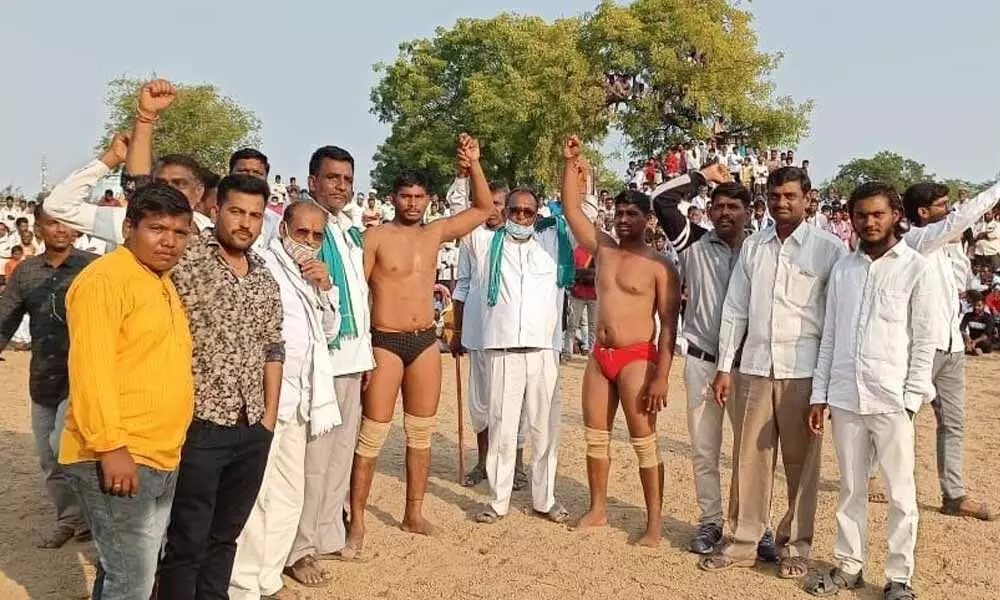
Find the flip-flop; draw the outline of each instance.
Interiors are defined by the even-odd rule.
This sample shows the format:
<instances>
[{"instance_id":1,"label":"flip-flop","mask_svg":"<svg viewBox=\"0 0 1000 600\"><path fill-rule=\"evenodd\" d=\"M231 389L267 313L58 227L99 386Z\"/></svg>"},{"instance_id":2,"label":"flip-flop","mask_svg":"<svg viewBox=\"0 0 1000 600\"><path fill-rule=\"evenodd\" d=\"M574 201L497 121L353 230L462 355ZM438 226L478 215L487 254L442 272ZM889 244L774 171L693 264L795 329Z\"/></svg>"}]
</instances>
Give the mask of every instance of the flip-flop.
<instances>
[{"instance_id":1,"label":"flip-flop","mask_svg":"<svg viewBox=\"0 0 1000 600\"><path fill-rule=\"evenodd\" d=\"M818 597L827 597L835 595L844 590L851 590L863 588L865 585L862 572L852 576L842 572L839 568L835 568L827 572L822 574L811 582L805 587L805 591L811 595Z\"/></svg>"},{"instance_id":2,"label":"flip-flop","mask_svg":"<svg viewBox=\"0 0 1000 600\"><path fill-rule=\"evenodd\" d=\"M478 464L466 474L462 483L463 487L474 487L488 478L485 466ZM516 472L515 474L515 482L516 480Z\"/></svg>"},{"instance_id":3,"label":"flip-flop","mask_svg":"<svg viewBox=\"0 0 1000 600\"><path fill-rule=\"evenodd\" d=\"M782 579L800 579L808 575L809 569L808 564L808 560L803 557L787 557L779 561L778 577Z\"/></svg>"},{"instance_id":4,"label":"flip-flop","mask_svg":"<svg viewBox=\"0 0 1000 600\"><path fill-rule=\"evenodd\" d=\"M320 568L315 559L311 556L307 556L300 559L292 565L285 568L284 573L299 584L306 587L313 588L319 588L328 586L332 578L327 572ZM306 579L305 573L310 571L319 577L319 581L310 581Z\"/></svg>"},{"instance_id":5,"label":"flip-flop","mask_svg":"<svg viewBox=\"0 0 1000 600\"><path fill-rule=\"evenodd\" d=\"M560 504L556 503L548 512L534 511L536 515L543 517L556 524L564 524L568 521L570 516L568 511Z\"/></svg>"},{"instance_id":6,"label":"flip-flop","mask_svg":"<svg viewBox=\"0 0 1000 600\"><path fill-rule=\"evenodd\" d=\"M714 554L700 559L698 565L701 570L708 571L724 571L736 568L753 568L756 564L756 560L752 559L740 560L735 559L724 554Z\"/></svg>"},{"instance_id":7,"label":"flip-flop","mask_svg":"<svg viewBox=\"0 0 1000 600\"><path fill-rule=\"evenodd\" d=\"M503 519L503 516L498 514L492 507L487 506L475 515L474 519L477 523L490 525L494 524Z\"/></svg>"}]
</instances>

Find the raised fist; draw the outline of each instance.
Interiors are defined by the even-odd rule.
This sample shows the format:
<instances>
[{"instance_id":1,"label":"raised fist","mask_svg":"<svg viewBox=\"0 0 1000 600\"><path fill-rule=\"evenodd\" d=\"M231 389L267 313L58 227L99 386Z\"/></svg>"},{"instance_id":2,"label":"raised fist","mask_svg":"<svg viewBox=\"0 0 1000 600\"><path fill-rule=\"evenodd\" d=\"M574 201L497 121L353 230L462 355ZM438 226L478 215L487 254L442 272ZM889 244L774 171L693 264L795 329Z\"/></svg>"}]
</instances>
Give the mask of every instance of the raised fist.
<instances>
[{"instance_id":1,"label":"raised fist","mask_svg":"<svg viewBox=\"0 0 1000 600\"><path fill-rule=\"evenodd\" d=\"M176 97L176 88L168 81L161 79L156 79L146 83L141 87L138 98L138 111L149 116L155 116L168 107L173 103Z\"/></svg>"},{"instance_id":2,"label":"raised fist","mask_svg":"<svg viewBox=\"0 0 1000 600\"><path fill-rule=\"evenodd\" d=\"M725 165L717 162L703 168L700 172L705 178L707 182L719 184L732 181L732 177Z\"/></svg>"},{"instance_id":3,"label":"raised fist","mask_svg":"<svg viewBox=\"0 0 1000 600\"><path fill-rule=\"evenodd\" d=\"M571 160L580 159L582 152L582 146L578 136L572 135L567 138L564 144L563 151L563 155L566 160Z\"/></svg>"},{"instance_id":4,"label":"raised fist","mask_svg":"<svg viewBox=\"0 0 1000 600\"><path fill-rule=\"evenodd\" d=\"M124 162L126 159L130 140L127 134L118 133L113 136L107 152L108 157L119 164Z\"/></svg>"}]
</instances>

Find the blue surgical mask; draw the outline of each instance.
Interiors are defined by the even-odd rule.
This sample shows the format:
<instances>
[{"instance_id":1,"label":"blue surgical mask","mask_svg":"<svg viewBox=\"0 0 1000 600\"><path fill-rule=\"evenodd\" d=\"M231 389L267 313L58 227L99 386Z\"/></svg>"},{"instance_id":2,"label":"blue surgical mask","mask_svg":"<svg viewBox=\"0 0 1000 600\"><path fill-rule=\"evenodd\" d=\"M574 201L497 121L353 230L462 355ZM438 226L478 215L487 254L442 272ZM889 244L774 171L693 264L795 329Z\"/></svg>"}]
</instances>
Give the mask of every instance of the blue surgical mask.
<instances>
[{"instance_id":1,"label":"blue surgical mask","mask_svg":"<svg viewBox=\"0 0 1000 600\"><path fill-rule=\"evenodd\" d=\"M532 237L535 233L534 225L522 225L510 220L508 220L505 226L506 231L510 236L516 240L523 241Z\"/></svg>"}]
</instances>

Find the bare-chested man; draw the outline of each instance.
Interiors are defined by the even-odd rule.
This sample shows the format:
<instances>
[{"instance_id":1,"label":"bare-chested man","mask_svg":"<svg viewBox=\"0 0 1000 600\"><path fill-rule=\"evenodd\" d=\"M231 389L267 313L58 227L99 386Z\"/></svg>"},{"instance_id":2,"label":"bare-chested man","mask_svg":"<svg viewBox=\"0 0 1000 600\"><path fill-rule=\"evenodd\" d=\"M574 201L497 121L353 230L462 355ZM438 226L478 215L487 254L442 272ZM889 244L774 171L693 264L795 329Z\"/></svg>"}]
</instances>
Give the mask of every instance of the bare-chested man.
<instances>
[{"instance_id":1,"label":"bare-chested man","mask_svg":"<svg viewBox=\"0 0 1000 600\"><path fill-rule=\"evenodd\" d=\"M365 510L377 457L389 431L397 396L402 391L406 445L406 500L402 529L411 533L431 535L435 528L421 514L431 458L430 447L439 402L441 370L432 299L432 292L436 277L436 259L440 243L458 239L483 224L493 211L489 187L479 162L479 147L475 140L463 133L459 142L459 163L471 173L474 204L467 210L425 225L420 224L429 202L428 183L422 175L411 173L400 174L393 186L394 221L368 230L364 237L364 265L372 296L372 342L376 365L369 385L363 397L363 418L351 476L351 523L342 558L351 559L361 550L365 532Z\"/></svg>"},{"instance_id":2,"label":"bare-chested man","mask_svg":"<svg viewBox=\"0 0 1000 600\"><path fill-rule=\"evenodd\" d=\"M581 154L581 142L573 135L564 146L565 170L561 194L565 217L578 243L595 256L598 305L597 339L585 370L583 382L583 413L587 451L587 468L591 499L590 509L579 521L578 528L607 525L607 491L610 462L609 452L611 430L619 402L623 409L632 444L638 458L639 470L647 512L647 529L638 542L642 546L658 546L661 538L661 510L664 473L656 438L656 414L666 406L669 374L673 355L680 300L679 277L665 257L646 245L644 237L647 218L651 211L649 198L638 191L624 191L616 197L614 224L618 241L598 230L582 211L580 181L586 181L588 168ZM658 314L661 327L657 341L655 318Z\"/></svg>"}]
</instances>

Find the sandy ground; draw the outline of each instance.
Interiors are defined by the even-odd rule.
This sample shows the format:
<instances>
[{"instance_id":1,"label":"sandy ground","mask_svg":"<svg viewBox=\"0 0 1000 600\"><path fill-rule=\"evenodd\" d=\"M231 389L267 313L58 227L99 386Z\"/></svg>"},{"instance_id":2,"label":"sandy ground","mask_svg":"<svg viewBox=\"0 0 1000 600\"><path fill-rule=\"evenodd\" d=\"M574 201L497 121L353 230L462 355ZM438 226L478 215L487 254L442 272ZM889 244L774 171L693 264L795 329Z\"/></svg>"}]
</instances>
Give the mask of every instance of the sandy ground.
<instances>
[{"instance_id":1,"label":"sandy ground","mask_svg":"<svg viewBox=\"0 0 1000 600\"><path fill-rule=\"evenodd\" d=\"M684 551L697 517L684 412L683 359L677 360L672 377L671 403L659 422L667 476L663 548L641 549L628 544L642 533L644 513L635 460L621 419L614 433L609 528L581 533L531 517L529 492L515 493L511 515L495 526L478 526L468 517L484 499L485 486L470 491L456 484L457 443L453 361L445 357L442 405L427 503L428 516L444 529L438 538L411 537L398 529L403 507L402 435L399 410L375 480L369 510L368 563L352 565L330 564L335 582L325 590L297 589L303 598L368 599L554 599L583 598L732 599L805 598L798 583L778 580L772 565L712 575L698 571L695 556ZM34 548L39 535L52 518L32 446L26 387L28 354L8 352L0 367L0 599L87 598L96 554L89 545L73 544L54 552ZM934 449L934 418L929 408L918 415L917 477L921 510L915 587L922 599L1000 599L1000 524L940 516ZM971 493L1000 504L1000 478L996 477L1000 445L1000 375L995 358L969 361L965 471ZM583 363L581 358L563 368L563 424L557 496L576 517L584 512L588 503L579 395ZM826 568L832 560L838 471L828 433L819 500L813 569ZM841 598L881 599L884 561L886 506L870 510L868 588ZM774 499L779 515L786 502L780 471ZM474 461L474 436L466 431L467 461ZM723 460L724 487L728 488L729 450Z\"/></svg>"}]
</instances>

